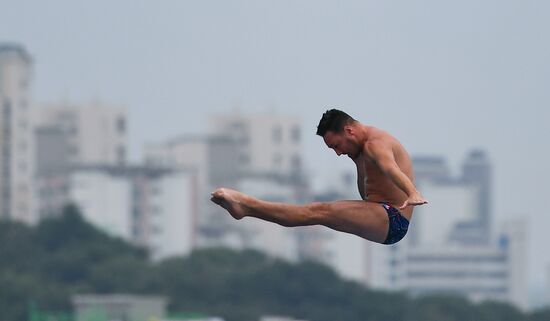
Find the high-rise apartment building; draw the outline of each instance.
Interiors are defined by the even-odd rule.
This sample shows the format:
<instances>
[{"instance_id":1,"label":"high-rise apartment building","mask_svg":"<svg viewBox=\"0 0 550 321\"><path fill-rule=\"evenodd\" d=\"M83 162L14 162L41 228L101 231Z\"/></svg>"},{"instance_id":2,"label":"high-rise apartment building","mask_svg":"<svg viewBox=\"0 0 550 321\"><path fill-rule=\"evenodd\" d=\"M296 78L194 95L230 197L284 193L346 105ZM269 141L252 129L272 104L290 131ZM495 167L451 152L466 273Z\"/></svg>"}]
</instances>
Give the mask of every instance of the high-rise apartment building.
<instances>
[{"instance_id":1,"label":"high-rise apartment building","mask_svg":"<svg viewBox=\"0 0 550 321\"><path fill-rule=\"evenodd\" d=\"M31 101L30 86L32 78L32 59L22 46L10 44L0 44L0 218L11 219L28 223L36 222L33 207L33 195L32 182L34 174L33 153L33 142L31 132Z\"/></svg>"},{"instance_id":2,"label":"high-rise apartment building","mask_svg":"<svg viewBox=\"0 0 550 321\"><path fill-rule=\"evenodd\" d=\"M274 114L256 115L242 115L236 114L213 116L210 121L210 132L232 138L238 142L239 171L243 174L254 175L272 175L297 180L301 179L302 165L301 151L302 145L300 120L289 116L282 116Z\"/></svg>"},{"instance_id":3,"label":"high-rise apartment building","mask_svg":"<svg viewBox=\"0 0 550 321\"><path fill-rule=\"evenodd\" d=\"M125 165L127 156L127 128L126 113L124 109L95 103L84 105L79 105L68 103L46 104L34 110L35 131L37 143L37 157L40 161L37 170L39 175L49 170L65 166L67 164L92 165Z\"/></svg>"}]
</instances>

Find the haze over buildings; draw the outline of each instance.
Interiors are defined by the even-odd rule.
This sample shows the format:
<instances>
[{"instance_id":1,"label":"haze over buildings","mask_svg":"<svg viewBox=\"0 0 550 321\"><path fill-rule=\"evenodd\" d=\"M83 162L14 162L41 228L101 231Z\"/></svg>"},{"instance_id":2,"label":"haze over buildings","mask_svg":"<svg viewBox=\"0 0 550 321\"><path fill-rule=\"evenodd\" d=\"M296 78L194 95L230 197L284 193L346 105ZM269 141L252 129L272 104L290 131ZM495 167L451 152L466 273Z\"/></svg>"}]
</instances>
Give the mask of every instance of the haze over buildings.
<instances>
[{"instance_id":1,"label":"haze over buildings","mask_svg":"<svg viewBox=\"0 0 550 321\"><path fill-rule=\"evenodd\" d=\"M77 3L72 1L58 0L46 2L4 1L0 13L0 40L20 43L31 57L33 71L29 104L70 100L81 106L91 101L105 101L109 107L126 105L128 114L126 159L134 163L140 160L143 142L165 142L175 137L208 135L205 124L212 115L229 113L236 105L245 114L273 113L297 116L302 125L303 170L315 189L325 190L341 181L341 172L353 165L346 160L336 158L314 134L316 122L327 107L340 107L359 119L394 133L413 155L435 155L447 161L452 172L473 147L485 150L493 165L492 206L495 222L510 218L527 220L528 275L530 286L537 289L534 299L543 298L550 253L541 247L547 243L546 227L550 219L539 206L548 193L550 155L546 140L550 135L550 102L548 57L550 50L549 2L540 1L464 1L456 2L424 1L390 2L348 1L341 3L318 1L286 2L219 1L213 10L212 2L190 2L137 3L130 1ZM10 182L10 199L22 201L4 203L24 209L26 201ZM457 199L472 200L471 193L457 188ZM20 155L13 144L9 156L13 161ZM49 139L57 139L59 132L49 131ZM490 227L494 237L499 229L497 223ZM463 211L466 205L453 204ZM462 231L476 232L464 226ZM358 198L351 190L350 197Z\"/></svg>"}]
</instances>

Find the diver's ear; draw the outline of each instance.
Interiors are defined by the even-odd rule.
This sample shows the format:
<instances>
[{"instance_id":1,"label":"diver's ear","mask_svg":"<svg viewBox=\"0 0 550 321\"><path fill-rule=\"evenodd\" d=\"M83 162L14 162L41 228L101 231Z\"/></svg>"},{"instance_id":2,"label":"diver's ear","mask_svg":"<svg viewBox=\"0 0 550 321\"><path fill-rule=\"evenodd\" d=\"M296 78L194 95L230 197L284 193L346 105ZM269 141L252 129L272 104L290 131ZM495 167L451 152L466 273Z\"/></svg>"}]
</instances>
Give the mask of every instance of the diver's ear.
<instances>
[{"instance_id":1,"label":"diver's ear","mask_svg":"<svg viewBox=\"0 0 550 321\"><path fill-rule=\"evenodd\" d=\"M344 128L344 132L348 135L350 135L354 136L355 134L355 130L352 126L348 125L345 125Z\"/></svg>"}]
</instances>

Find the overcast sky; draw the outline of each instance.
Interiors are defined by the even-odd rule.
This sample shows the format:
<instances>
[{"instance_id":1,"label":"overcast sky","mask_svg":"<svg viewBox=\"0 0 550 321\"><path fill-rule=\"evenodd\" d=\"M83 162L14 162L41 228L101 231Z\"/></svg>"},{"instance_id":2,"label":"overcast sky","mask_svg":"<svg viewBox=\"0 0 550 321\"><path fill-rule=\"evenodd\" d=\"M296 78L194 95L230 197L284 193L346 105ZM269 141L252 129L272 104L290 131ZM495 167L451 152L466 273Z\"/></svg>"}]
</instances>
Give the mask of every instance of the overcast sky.
<instances>
[{"instance_id":1,"label":"overcast sky","mask_svg":"<svg viewBox=\"0 0 550 321\"><path fill-rule=\"evenodd\" d=\"M320 182L329 180L334 169L353 169L353 163L335 157L314 134L321 113L329 107L340 107L362 122L388 130L403 142L412 155L438 155L447 157L456 171L470 148L486 149L494 167L496 220L513 217L529 219L530 232L530 281L532 285L546 282L550 271L550 253L547 249L550 220L548 205L550 174L550 41L550 2L525 0L399 1L226 1L107 1L103 0L85 1L56 0L44 1L0 1L0 42L14 42L23 45L34 59L33 97L35 102L53 102L63 100L84 103L97 99L105 103L127 107L132 158L138 161L143 142L155 142L184 134L206 132L208 117L216 113L229 113L237 108L243 113L274 112L299 116L304 126L304 146L309 173Z\"/></svg>"}]
</instances>

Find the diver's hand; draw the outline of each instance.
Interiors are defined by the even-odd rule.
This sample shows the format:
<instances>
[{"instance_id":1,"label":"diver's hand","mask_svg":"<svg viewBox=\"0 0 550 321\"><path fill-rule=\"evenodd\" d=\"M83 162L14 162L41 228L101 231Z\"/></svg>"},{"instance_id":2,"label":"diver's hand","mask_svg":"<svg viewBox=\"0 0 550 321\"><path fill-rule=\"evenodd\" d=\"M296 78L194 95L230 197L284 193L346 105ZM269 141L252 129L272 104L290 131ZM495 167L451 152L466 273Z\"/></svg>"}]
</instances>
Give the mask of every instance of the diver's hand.
<instances>
[{"instance_id":1,"label":"diver's hand","mask_svg":"<svg viewBox=\"0 0 550 321\"><path fill-rule=\"evenodd\" d=\"M408 206L417 206L419 205L428 204L428 201L423 198L419 193L415 193L417 194L410 195L405 201L402 206L399 207L400 211L401 210L405 209Z\"/></svg>"}]
</instances>

